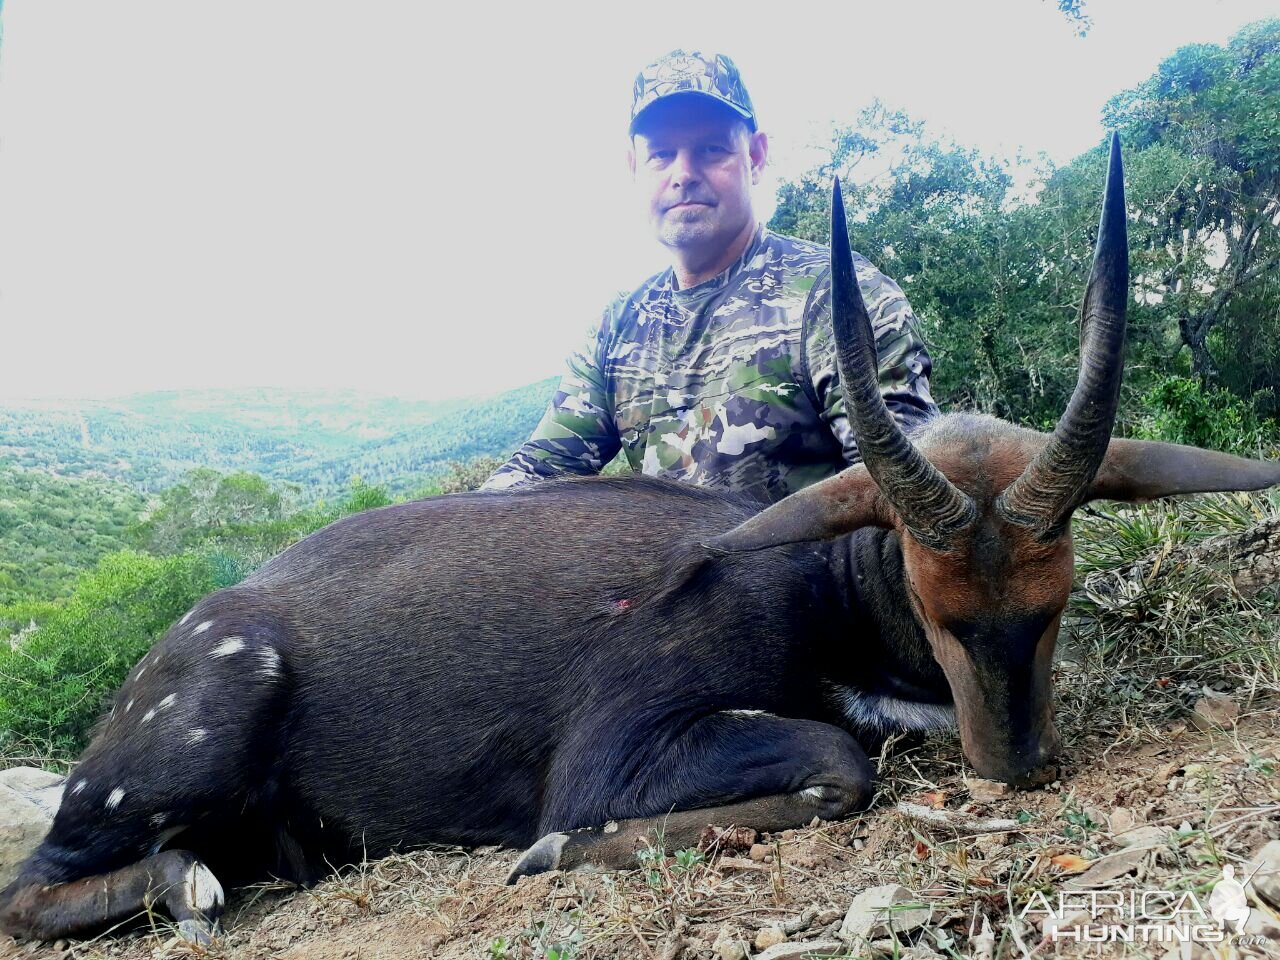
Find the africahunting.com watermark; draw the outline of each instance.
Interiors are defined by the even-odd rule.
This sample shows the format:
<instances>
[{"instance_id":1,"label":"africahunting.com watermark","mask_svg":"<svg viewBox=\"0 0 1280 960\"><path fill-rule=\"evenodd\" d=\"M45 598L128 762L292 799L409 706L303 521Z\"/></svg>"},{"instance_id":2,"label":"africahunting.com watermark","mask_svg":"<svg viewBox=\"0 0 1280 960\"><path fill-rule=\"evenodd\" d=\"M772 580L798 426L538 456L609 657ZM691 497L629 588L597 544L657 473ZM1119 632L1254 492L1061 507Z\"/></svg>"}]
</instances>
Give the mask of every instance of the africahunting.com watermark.
<instances>
[{"instance_id":1,"label":"africahunting.com watermark","mask_svg":"<svg viewBox=\"0 0 1280 960\"><path fill-rule=\"evenodd\" d=\"M1060 891L1053 898L1037 892L1020 912L1020 918L1038 924L1050 941L1073 941L1083 943L1107 943L1118 942L1159 944L1231 942L1239 946L1268 946L1269 938L1259 934L1243 934L1250 914L1245 888L1234 876L1233 866L1228 865L1204 902L1191 891L1145 890L1113 891Z\"/></svg>"}]
</instances>

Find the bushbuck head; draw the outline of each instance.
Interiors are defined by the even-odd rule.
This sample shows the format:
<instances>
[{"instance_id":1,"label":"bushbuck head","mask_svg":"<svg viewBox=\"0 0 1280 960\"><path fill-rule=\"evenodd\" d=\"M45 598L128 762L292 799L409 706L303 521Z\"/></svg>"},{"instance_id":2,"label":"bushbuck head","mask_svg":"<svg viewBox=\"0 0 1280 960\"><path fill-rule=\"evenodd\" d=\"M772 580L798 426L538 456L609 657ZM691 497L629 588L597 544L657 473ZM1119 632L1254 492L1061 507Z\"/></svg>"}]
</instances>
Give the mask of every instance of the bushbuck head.
<instances>
[{"instance_id":1,"label":"bushbuck head","mask_svg":"<svg viewBox=\"0 0 1280 960\"><path fill-rule=\"evenodd\" d=\"M889 527L899 533L910 605L952 689L964 753L982 776L1017 784L1030 783L1056 750L1051 683L1052 652L1073 581L1072 513L1083 503L1097 498L1142 501L1180 493L1257 489L1280 483L1280 466L1178 445L1111 439L1122 376L1128 265L1122 162L1118 139L1113 137L1097 246L1083 304L1080 376L1067 408L1051 435L1030 431L988 416L953 414L937 418L907 438L889 413L880 396L872 327L855 278L839 184L834 187L832 229L832 315L841 385L864 463L785 499L708 545L730 553L838 536L865 526Z\"/></svg>"}]
</instances>

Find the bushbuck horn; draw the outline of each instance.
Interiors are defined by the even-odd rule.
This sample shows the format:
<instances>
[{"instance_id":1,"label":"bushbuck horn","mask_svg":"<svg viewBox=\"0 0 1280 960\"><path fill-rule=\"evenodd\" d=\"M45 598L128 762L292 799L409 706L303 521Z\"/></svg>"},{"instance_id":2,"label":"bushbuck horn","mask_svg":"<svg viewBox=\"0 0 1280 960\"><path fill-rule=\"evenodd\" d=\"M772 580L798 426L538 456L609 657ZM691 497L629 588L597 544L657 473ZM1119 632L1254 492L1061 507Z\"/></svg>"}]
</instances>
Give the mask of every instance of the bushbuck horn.
<instances>
[{"instance_id":1,"label":"bushbuck horn","mask_svg":"<svg viewBox=\"0 0 1280 960\"><path fill-rule=\"evenodd\" d=\"M1083 304L1080 373L1069 404L1044 448L1000 497L996 507L1005 519L1034 529L1040 539L1056 536L1075 508L1088 498L1090 485L1107 452L1118 403L1122 374L1128 288L1128 254L1122 159L1118 135L1113 132L1105 191L1095 254Z\"/></svg>"},{"instance_id":2,"label":"bushbuck horn","mask_svg":"<svg viewBox=\"0 0 1280 960\"><path fill-rule=\"evenodd\" d=\"M873 328L857 282L838 177L833 186L831 255L832 317L838 367L846 408L863 461L879 489L916 540L928 548L946 550L955 534L970 525L976 517L976 506L915 448L889 412L879 390L878 361Z\"/></svg>"}]
</instances>

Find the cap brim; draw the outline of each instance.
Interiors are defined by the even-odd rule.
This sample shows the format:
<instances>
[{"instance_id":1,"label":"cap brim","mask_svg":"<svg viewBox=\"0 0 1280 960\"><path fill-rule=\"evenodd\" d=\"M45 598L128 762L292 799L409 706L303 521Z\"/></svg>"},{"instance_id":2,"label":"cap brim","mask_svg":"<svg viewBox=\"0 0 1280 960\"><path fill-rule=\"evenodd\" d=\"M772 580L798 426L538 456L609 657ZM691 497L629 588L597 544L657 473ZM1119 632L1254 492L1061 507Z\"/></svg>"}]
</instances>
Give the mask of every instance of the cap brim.
<instances>
[{"instance_id":1,"label":"cap brim","mask_svg":"<svg viewBox=\"0 0 1280 960\"><path fill-rule=\"evenodd\" d=\"M634 136L638 125L654 106L660 103L669 103L678 99L688 100L694 98L699 98L716 103L728 109L736 116L744 121L753 133L756 129L756 122L753 114L719 95L705 91L697 90L683 90L670 93L655 99L646 105L633 117L629 126L629 135Z\"/></svg>"}]
</instances>

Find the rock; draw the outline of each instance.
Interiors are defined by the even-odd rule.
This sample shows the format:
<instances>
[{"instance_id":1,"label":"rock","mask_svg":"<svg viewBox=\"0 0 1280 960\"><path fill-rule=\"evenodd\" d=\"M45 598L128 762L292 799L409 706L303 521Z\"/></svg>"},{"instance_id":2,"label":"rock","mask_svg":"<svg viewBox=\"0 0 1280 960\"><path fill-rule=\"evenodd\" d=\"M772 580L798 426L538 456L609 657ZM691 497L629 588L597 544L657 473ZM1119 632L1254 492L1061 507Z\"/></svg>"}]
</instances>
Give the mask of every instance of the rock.
<instances>
[{"instance_id":1,"label":"rock","mask_svg":"<svg viewBox=\"0 0 1280 960\"><path fill-rule=\"evenodd\" d=\"M774 946L756 955L755 960L802 960L847 957L848 953L844 944L837 940L821 940L801 943L785 943Z\"/></svg>"},{"instance_id":2,"label":"rock","mask_svg":"<svg viewBox=\"0 0 1280 960\"><path fill-rule=\"evenodd\" d=\"M1274 908L1280 909L1280 840L1272 840L1263 846L1255 855L1248 867L1244 872L1246 877L1251 877L1249 885L1261 899Z\"/></svg>"},{"instance_id":3,"label":"rock","mask_svg":"<svg viewBox=\"0 0 1280 960\"><path fill-rule=\"evenodd\" d=\"M1130 830L1136 826L1136 819L1132 810L1126 807L1117 807L1111 813L1108 819L1109 825L1111 830L1116 833L1122 833Z\"/></svg>"},{"instance_id":4,"label":"rock","mask_svg":"<svg viewBox=\"0 0 1280 960\"><path fill-rule=\"evenodd\" d=\"M0 887L5 886L17 876L18 868L35 849L48 831L61 800L63 778L35 768L18 767L0 772Z\"/></svg>"},{"instance_id":5,"label":"rock","mask_svg":"<svg viewBox=\"0 0 1280 960\"><path fill-rule=\"evenodd\" d=\"M1009 833L991 833L977 837L974 843L975 847L988 859L995 855L1009 843Z\"/></svg>"},{"instance_id":6,"label":"rock","mask_svg":"<svg viewBox=\"0 0 1280 960\"><path fill-rule=\"evenodd\" d=\"M966 780L966 786L972 799L979 802L989 802L1007 795L1010 791L1010 786L1006 783L978 778Z\"/></svg>"},{"instance_id":7,"label":"rock","mask_svg":"<svg viewBox=\"0 0 1280 960\"><path fill-rule=\"evenodd\" d=\"M24 794L43 790L49 787L61 786L65 779L63 776L39 768L27 767L13 767L0 771L0 785Z\"/></svg>"},{"instance_id":8,"label":"rock","mask_svg":"<svg viewBox=\"0 0 1280 960\"><path fill-rule=\"evenodd\" d=\"M1137 827L1118 834L1113 837L1116 843L1127 848L1140 848L1163 847L1175 836L1174 829L1167 827L1148 825Z\"/></svg>"},{"instance_id":9,"label":"rock","mask_svg":"<svg viewBox=\"0 0 1280 960\"><path fill-rule=\"evenodd\" d=\"M865 889L854 898L846 914L838 935L844 941L869 941L877 937L891 936L895 932L904 932L912 930L928 922L932 913L928 906L907 906L917 902L909 890L897 884L888 884Z\"/></svg>"},{"instance_id":10,"label":"rock","mask_svg":"<svg viewBox=\"0 0 1280 960\"><path fill-rule=\"evenodd\" d=\"M1245 923L1243 933L1247 937L1265 937L1272 945L1280 943L1280 923L1262 910L1251 908L1249 916Z\"/></svg>"},{"instance_id":11,"label":"rock","mask_svg":"<svg viewBox=\"0 0 1280 960\"><path fill-rule=\"evenodd\" d=\"M1191 721L1198 729L1205 731L1232 726L1239 716L1239 706L1227 696L1214 693L1206 688L1204 696L1196 702L1192 710Z\"/></svg>"},{"instance_id":12,"label":"rock","mask_svg":"<svg viewBox=\"0 0 1280 960\"><path fill-rule=\"evenodd\" d=\"M771 858L774 849L769 845L757 843L751 845L749 852L750 859L757 862L765 862Z\"/></svg>"},{"instance_id":13,"label":"rock","mask_svg":"<svg viewBox=\"0 0 1280 960\"><path fill-rule=\"evenodd\" d=\"M764 951L774 946L787 942L787 936L782 930L777 927L767 927L760 930L757 934L754 941L754 946L757 951Z\"/></svg>"},{"instance_id":14,"label":"rock","mask_svg":"<svg viewBox=\"0 0 1280 960\"><path fill-rule=\"evenodd\" d=\"M840 910L828 909L817 913L814 918L814 925L825 927L842 920L844 915Z\"/></svg>"},{"instance_id":15,"label":"rock","mask_svg":"<svg viewBox=\"0 0 1280 960\"><path fill-rule=\"evenodd\" d=\"M731 926L725 925L719 931L716 939L712 946L713 951L718 960L744 960L747 956L747 945Z\"/></svg>"}]
</instances>

